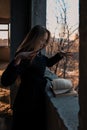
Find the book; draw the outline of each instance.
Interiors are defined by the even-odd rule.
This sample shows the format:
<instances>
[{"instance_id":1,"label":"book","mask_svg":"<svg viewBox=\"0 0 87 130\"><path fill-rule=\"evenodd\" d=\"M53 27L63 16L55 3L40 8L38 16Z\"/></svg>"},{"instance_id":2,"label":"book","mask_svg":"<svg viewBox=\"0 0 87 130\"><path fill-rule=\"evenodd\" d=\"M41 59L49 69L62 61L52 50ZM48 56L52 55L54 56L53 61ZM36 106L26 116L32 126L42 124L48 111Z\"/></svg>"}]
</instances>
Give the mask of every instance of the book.
<instances>
[{"instance_id":1,"label":"book","mask_svg":"<svg viewBox=\"0 0 87 130\"><path fill-rule=\"evenodd\" d=\"M58 79L54 79L52 82L52 86L50 86L50 89L53 94L55 97L60 96L69 95L67 96L72 95L77 95L77 91L74 90L71 80L67 79L59 78Z\"/></svg>"}]
</instances>

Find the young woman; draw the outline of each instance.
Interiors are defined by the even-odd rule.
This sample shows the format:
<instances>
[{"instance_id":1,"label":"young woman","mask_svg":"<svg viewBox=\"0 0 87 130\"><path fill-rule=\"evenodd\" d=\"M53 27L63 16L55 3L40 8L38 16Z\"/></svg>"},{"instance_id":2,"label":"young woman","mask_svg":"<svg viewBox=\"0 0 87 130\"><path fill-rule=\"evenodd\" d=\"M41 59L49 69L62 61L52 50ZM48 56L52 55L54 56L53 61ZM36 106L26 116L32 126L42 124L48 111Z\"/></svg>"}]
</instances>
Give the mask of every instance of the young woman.
<instances>
[{"instance_id":1,"label":"young woman","mask_svg":"<svg viewBox=\"0 0 87 130\"><path fill-rule=\"evenodd\" d=\"M46 47L50 40L50 32L46 28L39 25L37 25L32 28L23 41L19 46L17 50L14 58L9 64L6 69L3 73L1 79L1 81L2 85L7 86L8 86L14 83L19 75L20 77L20 84L13 106L13 120L12 129L10 130L15 130L19 129L20 130L22 126L23 127L27 130L31 129L34 130L34 129L41 130L45 130L47 129L46 122L46 102L45 100L46 96L45 89L47 81L45 77L44 78L44 73L47 65L47 67L49 67L53 66L56 63L60 61L63 57L64 56L69 54L67 52L67 54L62 52L55 54L53 57L49 58L44 55L41 54L41 50Z\"/></svg>"}]
</instances>

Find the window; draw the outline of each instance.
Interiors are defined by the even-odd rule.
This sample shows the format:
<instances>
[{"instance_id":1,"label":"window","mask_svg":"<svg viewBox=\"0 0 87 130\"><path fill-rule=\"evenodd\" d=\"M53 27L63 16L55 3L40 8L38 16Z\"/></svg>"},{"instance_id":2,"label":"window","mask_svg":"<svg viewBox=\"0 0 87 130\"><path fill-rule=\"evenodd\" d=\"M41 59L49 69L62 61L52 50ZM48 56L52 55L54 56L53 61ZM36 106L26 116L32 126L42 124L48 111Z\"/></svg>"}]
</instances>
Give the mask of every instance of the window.
<instances>
[{"instance_id":1,"label":"window","mask_svg":"<svg viewBox=\"0 0 87 130\"><path fill-rule=\"evenodd\" d=\"M0 24L0 47L5 47L10 46L10 41L9 43L10 37L9 29L10 31L9 27L10 29L10 24L6 23L8 24Z\"/></svg>"}]
</instances>

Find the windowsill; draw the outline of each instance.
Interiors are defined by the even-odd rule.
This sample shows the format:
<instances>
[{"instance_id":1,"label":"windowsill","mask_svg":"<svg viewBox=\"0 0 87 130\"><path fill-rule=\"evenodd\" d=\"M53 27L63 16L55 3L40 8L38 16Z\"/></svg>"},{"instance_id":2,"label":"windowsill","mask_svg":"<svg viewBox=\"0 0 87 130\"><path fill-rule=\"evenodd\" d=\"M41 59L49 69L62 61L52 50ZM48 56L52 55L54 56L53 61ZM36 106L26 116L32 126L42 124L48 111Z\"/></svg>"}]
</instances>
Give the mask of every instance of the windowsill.
<instances>
[{"instance_id":1,"label":"windowsill","mask_svg":"<svg viewBox=\"0 0 87 130\"><path fill-rule=\"evenodd\" d=\"M50 102L52 106L51 109L54 109L55 112L53 113L56 113L55 117L59 118L61 119L59 119L62 125L62 127L60 129L62 128L62 130L77 130L78 128L78 117L79 107L78 100L78 96L72 95L66 96L62 95L64 96L54 97L52 96L51 92L47 92L48 98L49 98L49 102ZM58 129L61 125L57 127ZM52 115L51 118L53 118ZM57 123L56 125L58 125ZM56 128L55 130L57 130Z\"/></svg>"}]
</instances>

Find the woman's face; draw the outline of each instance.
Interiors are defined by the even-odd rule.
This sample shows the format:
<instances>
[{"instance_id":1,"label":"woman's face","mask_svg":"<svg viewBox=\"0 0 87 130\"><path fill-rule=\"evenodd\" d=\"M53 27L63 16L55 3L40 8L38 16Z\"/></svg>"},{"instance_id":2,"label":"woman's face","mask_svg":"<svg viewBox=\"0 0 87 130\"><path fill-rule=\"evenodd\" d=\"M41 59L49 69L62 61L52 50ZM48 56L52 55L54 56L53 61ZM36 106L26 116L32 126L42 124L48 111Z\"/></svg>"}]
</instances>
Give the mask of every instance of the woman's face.
<instances>
[{"instance_id":1,"label":"woman's face","mask_svg":"<svg viewBox=\"0 0 87 130\"><path fill-rule=\"evenodd\" d=\"M35 42L34 50L37 51L35 50L43 49L45 46L46 48L48 36L48 33L45 33L44 35L38 38Z\"/></svg>"}]
</instances>

